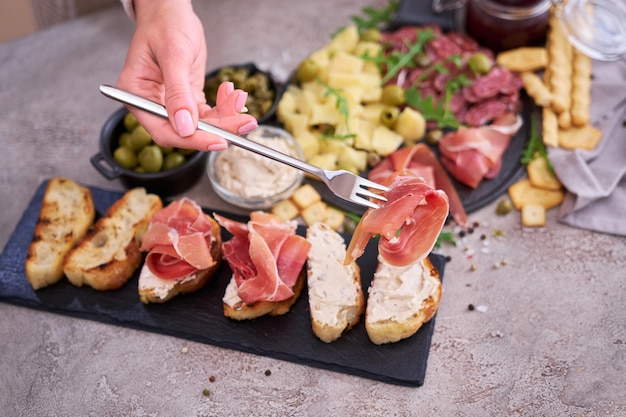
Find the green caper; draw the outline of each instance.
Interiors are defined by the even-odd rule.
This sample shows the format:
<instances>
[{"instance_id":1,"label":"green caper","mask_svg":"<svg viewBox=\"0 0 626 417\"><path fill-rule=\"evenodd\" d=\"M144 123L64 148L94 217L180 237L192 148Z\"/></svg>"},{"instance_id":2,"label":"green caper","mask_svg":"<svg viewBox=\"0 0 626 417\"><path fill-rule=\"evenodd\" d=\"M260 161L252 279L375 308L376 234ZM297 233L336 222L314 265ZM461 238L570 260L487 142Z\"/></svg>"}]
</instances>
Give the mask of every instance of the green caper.
<instances>
[{"instance_id":1,"label":"green caper","mask_svg":"<svg viewBox=\"0 0 626 417\"><path fill-rule=\"evenodd\" d=\"M138 157L138 161L141 167L147 172L151 173L160 171L163 165L163 154L160 148L156 145L150 145L143 148L139 153Z\"/></svg>"},{"instance_id":2,"label":"green caper","mask_svg":"<svg viewBox=\"0 0 626 417\"><path fill-rule=\"evenodd\" d=\"M363 31L360 35L360 39L361 41L372 42L379 42L381 38L381 34L379 30L374 28L370 28Z\"/></svg>"},{"instance_id":3,"label":"green caper","mask_svg":"<svg viewBox=\"0 0 626 417\"><path fill-rule=\"evenodd\" d=\"M392 128L395 124L399 115L399 110L397 107L389 106L382 110L381 117L381 123L387 127Z\"/></svg>"},{"instance_id":4,"label":"green caper","mask_svg":"<svg viewBox=\"0 0 626 417\"><path fill-rule=\"evenodd\" d=\"M119 140L119 146L127 147L128 148L132 150L132 146L130 144L130 136L131 136L129 132L124 132L120 135Z\"/></svg>"},{"instance_id":5,"label":"green caper","mask_svg":"<svg viewBox=\"0 0 626 417\"><path fill-rule=\"evenodd\" d=\"M468 59L468 64L471 70L475 73L479 75L483 75L489 72L492 66L491 59L485 54L480 52L476 52Z\"/></svg>"},{"instance_id":6,"label":"green caper","mask_svg":"<svg viewBox=\"0 0 626 417\"><path fill-rule=\"evenodd\" d=\"M381 101L385 104L392 106L399 106L405 103L405 93L404 89L400 86L396 85L388 85L383 88L382 92Z\"/></svg>"},{"instance_id":7,"label":"green caper","mask_svg":"<svg viewBox=\"0 0 626 417\"><path fill-rule=\"evenodd\" d=\"M302 83L314 80L317 77L319 70L318 64L311 58L307 58L299 64L296 74L297 80Z\"/></svg>"},{"instance_id":8,"label":"green caper","mask_svg":"<svg viewBox=\"0 0 626 417\"><path fill-rule=\"evenodd\" d=\"M430 66L431 64L431 60L428 56L428 55L421 53L423 54L417 54L414 58L413 60L416 65L421 68L425 68Z\"/></svg>"},{"instance_id":9,"label":"green caper","mask_svg":"<svg viewBox=\"0 0 626 417\"><path fill-rule=\"evenodd\" d=\"M152 140L150 135L144 127L139 124L131 133L130 141L129 142L131 149L137 152L146 146L151 145Z\"/></svg>"},{"instance_id":10,"label":"green caper","mask_svg":"<svg viewBox=\"0 0 626 417\"><path fill-rule=\"evenodd\" d=\"M177 152L168 153L164 160L163 165L163 170L167 170L175 168L181 165L185 162L185 157L181 154Z\"/></svg>"},{"instance_id":11,"label":"green caper","mask_svg":"<svg viewBox=\"0 0 626 417\"><path fill-rule=\"evenodd\" d=\"M432 129L434 130L429 130L426 135L426 141L429 145L433 146L437 146L438 145L440 140L443 135L443 132L439 129Z\"/></svg>"},{"instance_id":12,"label":"green caper","mask_svg":"<svg viewBox=\"0 0 626 417\"><path fill-rule=\"evenodd\" d=\"M498 204L496 208L496 214L503 216L508 214L512 209L512 204L510 200L506 199L501 199L498 203Z\"/></svg>"},{"instance_id":13,"label":"green caper","mask_svg":"<svg viewBox=\"0 0 626 417\"><path fill-rule=\"evenodd\" d=\"M134 152L129 148L124 146L120 146L113 152L113 157L117 164L126 169L133 169L137 164L137 158Z\"/></svg>"},{"instance_id":14,"label":"green caper","mask_svg":"<svg viewBox=\"0 0 626 417\"><path fill-rule=\"evenodd\" d=\"M139 123L133 113L128 112L124 117L123 122L124 126L128 131L132 131Z\"/></svg>"}]
</instances>

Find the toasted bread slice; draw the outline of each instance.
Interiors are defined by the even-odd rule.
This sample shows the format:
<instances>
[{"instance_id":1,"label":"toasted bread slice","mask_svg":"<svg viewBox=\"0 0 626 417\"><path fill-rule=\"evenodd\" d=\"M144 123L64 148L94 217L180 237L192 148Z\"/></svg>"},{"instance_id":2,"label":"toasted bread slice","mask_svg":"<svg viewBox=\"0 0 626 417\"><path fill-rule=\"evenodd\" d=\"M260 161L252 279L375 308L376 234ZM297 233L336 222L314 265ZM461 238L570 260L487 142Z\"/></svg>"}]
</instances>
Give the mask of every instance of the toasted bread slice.
<instances>
[{"instance_id":1,"label":"toasted bread slice","mask_svg":"<svg viewBox=\"0 0 626 417\"><path fill-rule=\"evenodd\" d=\"M108 209L105 215L99 219L75 248L71 250L65 259L63 267L65 275L72 284L81 287L86 284L97 290L111 290L118 289L126 283L142 262L142 254L140 250L141 239L146 230L152 215L162 207L162 200L156 194L148 194L144 188L135 188L128 191Z\"/></svg>"},{"instance_id":2,"label":"toasted bread slice","mask_svg":"<svg viewBox=\"0 0 626 417\"><path fill-rule=\"evenodd\" d=\"M207 269L197 271L179 280L162 279L156 276L144 265L141 271L138 284L138 290L141 302L146 303L162 303L167 301L178 294L188 293L197 291L209 282L220 265L222 258L222 242L219 224L211 217L207 216L213 225L211 232L212 237L210 250L212 259L216 261L214 265Z\"/></svg>"},{"instance_id":3,"label":"toasted bread slice","mask_svg":"<svg viewBox=\"0 0 626 417\"><path fill-rule=\"evenodd\" d=\"M347 266L343 264L345 258L346 248L344 238L325 223L315 223L307 228L307 239L311 244L307 261L307 277L309 304L312 327L314 334L324 342L329 343L337 339L346 331L350 329L358 322L365 309L365 302L360 279L360 270L355 261Z\"/></svg>"},{"instance_id":4,"label":"toasted bread slice","mask_svg":"<svg viewBox=\"0 0 626 417\"><path fill-rule=\"evenodd\" d=\"M95 215L95 210L90 190L67 178L57 177L49 180L43 198L39 216L25 262L25 274L34 291L57 282L63 277L63 261L66 255L79 240L83 238L89 228L93 223Z\"/></svg>"},{"instance_id":5,"label":"toasted bread slice","mask_svg":"<svg viewBox=\"0 0 626 417\"><path fill-rule=\"evenodd\" d=\"M276 316L288 313L291 307L297 300L306 282L306 269L303 268L293 288L293 296L285 300L276 302L262 301L249 305L245 304L237 295L237 287L233 276L227 286L223 300L223 308L225 316L235 320L243 320L252 319L266 315Z\"/></svg>"},{"instance_id":6,"label":"toasted bread slice","mask_svg":"<svg viewBox=\"0 0 626 417\"><path fill-rule=\"evenodd\" d=\"M371 341L375 344L393 343L411 336L416 333L419 328L433 317L439 305L442 292L441 282L437 271L427 258L404 267L396 267L387 264L379 258L379 264L369 289L365 320L366 331Z\"/></svg>"}]
</instances>

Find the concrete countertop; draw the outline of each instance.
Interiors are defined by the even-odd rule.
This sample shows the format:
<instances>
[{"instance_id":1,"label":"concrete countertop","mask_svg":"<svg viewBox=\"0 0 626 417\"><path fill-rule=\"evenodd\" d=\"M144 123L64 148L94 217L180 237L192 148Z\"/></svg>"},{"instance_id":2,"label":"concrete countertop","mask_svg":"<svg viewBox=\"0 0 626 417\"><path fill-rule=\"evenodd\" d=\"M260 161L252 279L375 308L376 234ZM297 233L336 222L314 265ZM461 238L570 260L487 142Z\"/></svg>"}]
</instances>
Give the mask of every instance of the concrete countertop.
<instances>
[{"instance_id":1,"label":"concrete countertop","mask_svg":"<svg viewBox=\"0 0 626 417\"><path fill-rule=\"evenodd\" d=\"M626 239L572 228L559 224L550 210L547 228L521 228L518 212L504 217L494 216L495 202L469 216L477 228L456 247L445 247L440 251L451 258L445 270L444 294L437 316L424 386L417 388L402 387L165 336L0 303L0 414L8 416L403 416L429 415L442 416L626 416ZM90 166L89 157L97 152L100 128L119 105L99 95L98 84L116 82L134 27L118 6L0 45L0 167L0 248L4 246L40 182L60 174L105 189L122 190L122 184L105 179ZM246 1L233 2L198 1L193 4L206 27L209 47L207 70L226 64L253 62L284 80L306 55L326 43L332 33L367 5L382 7L384 0L297 2L284 0ZM185 194L207 207L228 208L214 196L206 177ZM477 249L472 260L466 254L467 247ZM491 237L495 229L506 232L504 237ZM479 238L484 234L490 243L487 250Z\"/></svg>"}]
</instances>

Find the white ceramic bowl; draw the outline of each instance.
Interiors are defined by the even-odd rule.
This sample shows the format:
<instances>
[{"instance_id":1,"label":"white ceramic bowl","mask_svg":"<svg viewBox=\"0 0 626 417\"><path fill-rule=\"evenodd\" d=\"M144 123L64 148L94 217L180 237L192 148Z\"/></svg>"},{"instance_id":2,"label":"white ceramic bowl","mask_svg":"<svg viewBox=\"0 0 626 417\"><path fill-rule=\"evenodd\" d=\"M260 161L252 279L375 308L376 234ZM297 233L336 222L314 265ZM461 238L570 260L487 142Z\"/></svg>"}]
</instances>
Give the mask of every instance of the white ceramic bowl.
<instances>
[{"instance_id":1,"label":"white ceramic bowl","mask_svg":"<svg viewBox=\"0 0 626 417\"><path fill-rule=\"evenodd\" d=\"M304 177L303 172L291 167L230 144L227 150L210 153L207 165L207 174L216 193L227 202L242 208L253 210L266 210L282 200L289 198L294 191L300 186ZM302 160L304 159L302 150L290 133L283 129L267 125L262 125L255 130L245 135L250 139L261 143L271 148Z\"/></svg>"}]
</instances>

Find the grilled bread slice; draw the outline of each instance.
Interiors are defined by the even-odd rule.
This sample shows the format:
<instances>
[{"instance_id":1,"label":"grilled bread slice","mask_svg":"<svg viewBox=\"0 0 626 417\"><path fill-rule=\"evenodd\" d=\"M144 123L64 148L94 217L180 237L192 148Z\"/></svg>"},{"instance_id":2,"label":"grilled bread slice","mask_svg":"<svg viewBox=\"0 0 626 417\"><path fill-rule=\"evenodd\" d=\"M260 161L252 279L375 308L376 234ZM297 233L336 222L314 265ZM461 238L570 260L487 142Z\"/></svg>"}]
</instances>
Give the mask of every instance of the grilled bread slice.
<instances>
[{"instance_id":1,"label":"grilled bread slice","mask_svg":"<svg viewBox=\"0 0 626 417\"><path fill-rule=\"evenodd\" d=\"M225 316L235 320L245 320L252 319L266 315L275 316L282 315L288 313L291 307L297 300L306 282L306 270L303 268L295 284L292 288L294 294L289 298L285 300L276 302L264 301L260 301L249 305L244 303L237 295L237 286L233 276L227 286L223 300L223 310Z\"/></svg>"},{"instance_id":2,"label":"grilled bread slice","mask_svg":"<svg viewBox=\"0 0 626 417\"><path fill-rule=\"evenodd\" d=\"M178 280L166 279L159 278L152 273L146 265L143 266L139 277L138 290L141 302L146 303L162 303L179 294L194 292L198 290L211 280L215 272L219 267L222 260L222 242L219 224L211 217L207 216L212 224L211 235L212 235L210 251L212 259L216 261L214 265L207 269L195 271L182 279Z\"/></svg>"},{"instance_id":3,"label":"grilled bread slice","mask_svg":"<svg viewBox=\"0 0 626 417\"><path fill-rule=\"evenodd\" d=\"M162 207L162 200L156 194L148 194L144 188L135 188L128 191L108 209L105 215L99 219L75 248L71 250L65 259L63 270L69 281L74 285L80 287L88 285L97 290L111 290L118 289L126 283L140 264L142 260L142 254L140 250L141 239L146 230L152 215Z\"/></svg>"},{"instance_id":4,"label":"grilled bread slice","mask_svg":"<svg viewBox=\"0 0 626 417\"><path fill-rule=\"evenodd\" d=\"M314 334L324 342L329 343L337 339L345 332L358 323L365 308L365 302L361 284L360 270L355 261L347 266L343 264L346 252L346 246L343 237L326 224L319 222L309 226L307 230L307 239L311 244L307 261L307 277L309 304L312 327Z\"/></svg>"},{"instance_id":5,"label":"grilled bread slice","mask_svg":"<svg viewBox=\"0 0 626 417\"><path fill-rule=\"evenodd\" d=\"M433 317L439 305L442 292L441 282L437 271L427 258L402 267L391 266L379 258L379 263L368 292L368 298L365 319L365 327L370 340L375 344L393 343L411 336L416 333L421 326Z\"/></svg>"},{"instance_id":6,"label":"grilled bread slice","mask_svg":"<svg viewBox=\"0 0 626 417\"><path fill-rule=\"evenodd\" d=\"M43 198L38 220L35 227L33 239L29 247L25 263L25 274L34 291L58 282L63 276L63 261L66 255L79 240L83 238L89 228L93 223L95 215L95 210L90 190L70 179L61 177L56 177L49 180Z\"/></svg>"}]
</instances>

